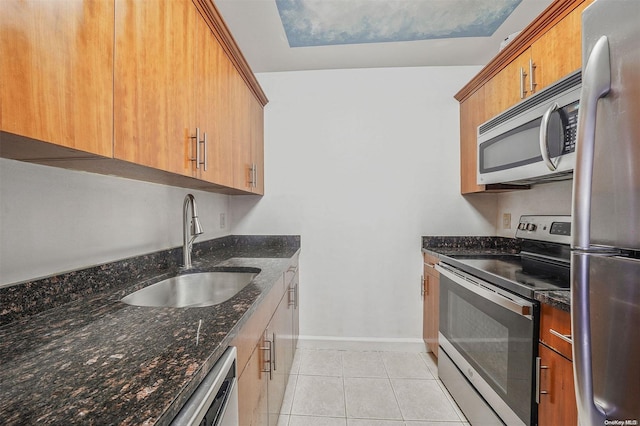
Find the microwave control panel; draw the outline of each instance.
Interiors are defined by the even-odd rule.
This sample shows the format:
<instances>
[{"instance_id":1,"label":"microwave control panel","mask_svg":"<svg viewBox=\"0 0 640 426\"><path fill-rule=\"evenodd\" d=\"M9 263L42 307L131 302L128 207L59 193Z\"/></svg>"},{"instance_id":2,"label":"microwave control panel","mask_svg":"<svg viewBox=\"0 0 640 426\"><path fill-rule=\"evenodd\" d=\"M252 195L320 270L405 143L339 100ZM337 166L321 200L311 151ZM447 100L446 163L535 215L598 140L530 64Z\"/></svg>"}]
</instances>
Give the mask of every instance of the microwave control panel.
<instances>
[{"instance_id":1,"label":"microwave control panel","mask_svg":"<svg viewBox=\"0 0 640 426\"><path fill-rule=\"evenodd\" d=\"M562 154L567 154L575 151L577 136L577 124L578 120L579 100L566 106L561 109L564 128L564 141L562 150Z\"/></svg>"}]
</instances>

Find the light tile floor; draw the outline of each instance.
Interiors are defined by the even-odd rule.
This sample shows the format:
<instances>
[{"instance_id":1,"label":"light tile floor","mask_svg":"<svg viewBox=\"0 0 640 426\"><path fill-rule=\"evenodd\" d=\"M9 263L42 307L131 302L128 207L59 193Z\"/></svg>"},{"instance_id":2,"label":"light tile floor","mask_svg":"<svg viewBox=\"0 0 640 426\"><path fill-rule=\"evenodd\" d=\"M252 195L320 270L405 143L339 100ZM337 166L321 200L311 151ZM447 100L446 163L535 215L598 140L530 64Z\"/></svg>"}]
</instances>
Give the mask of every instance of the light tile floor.
<instances>
[{"instance_id":1,"label":"light tile floor","mask_svg":"<svg viewBox=\"0 0 640 426\"><path fill-rule=\"evenodd\" d=\"M437 376L437 366L431 354L419 353L298 349L294 361L282 408L283 409L277 426L468 426L467 421Z\"/></svg>"}]
</instances>

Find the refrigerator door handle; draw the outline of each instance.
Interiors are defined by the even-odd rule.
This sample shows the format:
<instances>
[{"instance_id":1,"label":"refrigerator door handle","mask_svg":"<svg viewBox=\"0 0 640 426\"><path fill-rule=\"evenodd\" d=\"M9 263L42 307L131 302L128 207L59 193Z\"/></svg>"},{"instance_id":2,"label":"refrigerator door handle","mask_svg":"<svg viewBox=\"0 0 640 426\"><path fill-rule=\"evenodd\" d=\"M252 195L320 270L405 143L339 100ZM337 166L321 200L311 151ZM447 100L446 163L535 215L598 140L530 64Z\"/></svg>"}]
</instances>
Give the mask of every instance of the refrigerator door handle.
<instances>
[{"instance_id":1,"label":"refrigerator door handle","mask_svg":"<svg viewBox=\"0 0 640 426\"><path fill-rule=\"evenodd\" d=\"M611 73L609 43L606 36L602 36L595 44L584 67L578 121L576 156L576 166L574 171L573 200L572 247L573 251L571 275L572 325L574 375L579 419L579 423L585 425L604 424L605 416L604 411L595 402L593 385L590 317L589 254L581 252L590 248L591 199L597 110L598 100L609 93L611 85Z\"/></svg>"},{"instance_id":2,"label":"refrigerator door handle","mask_svg":"<svg viewBox=\"0 0 640 426\"><path fill-rule=\"evenodd\" d=\"M608 37L602 36L595 44L584 68L579 110L576 151L576 164L574 172L572 218L572 249L588 249L590 242L590 221L592 178L595 143L595 132L598 100L609 93L611 84L611 70Z\"/></svg>"}]
</instances>

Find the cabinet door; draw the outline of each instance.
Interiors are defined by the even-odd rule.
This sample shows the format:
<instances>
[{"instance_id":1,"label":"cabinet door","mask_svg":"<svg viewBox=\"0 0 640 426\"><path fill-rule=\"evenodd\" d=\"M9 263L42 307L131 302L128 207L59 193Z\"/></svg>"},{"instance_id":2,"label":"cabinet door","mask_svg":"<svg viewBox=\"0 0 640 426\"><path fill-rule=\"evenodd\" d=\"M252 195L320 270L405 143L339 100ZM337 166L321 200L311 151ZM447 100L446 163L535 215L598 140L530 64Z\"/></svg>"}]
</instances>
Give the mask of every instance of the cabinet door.
<instances>
[{"instance_id":1,"label":"cabinet door","mask_svg":"<svg viewBox=\"0 0 640 426\"><path fill-rule=\"evenodd\" d=\"M539 343L539 355L542 367L540 371L540 402L538 408L538 424L541 426L568 425L577 425L577 410L574 387L572 363L561 355Z\"/></svg>"},{"instance_id":2,"label":"cabinet door","mask_svg":"<svg viewBox=\"0 0 640 426\"><path fill-rule=\"evenodd\" d=\"M251 163L254 168L252 177L253 185L252 192L262 195L264 194L264 115L263 106L252 96L250 100L250 107L251 121L250 130L251 152Z\"/></svg>"},{"instance_id":3,"label":"cabinet door","mask_svg":"<svg viewBox=\"0 0 640 426\"><path fill-rule=\"evenodd\" d=\"M477 185L477 126L486 120L485 105L485 88L483 85L460 105L460 159L461 181L461 193L465 194L484 191L486 185Z\"/></svg>"},{"instance_id":4,"label":"cabinet door","mask_svg":"<svg viewBox=\"0 0 640 426\"><path fill-rule=\"evenodd\" d=\"M293 362L293 358L295 354L297 346L299 334L299 273L296 267L296 272L294 278L291 283L291 288L292 292L290 293L292 298L290 301L290 305L292 306L293 325L292 326L292 357L291 361Z\"/></svg>"},{"instance_id":5,"label":"cabinet door","mask_svg":"<svg viewBox=\"0 0 640 426\"><path fill-rule=\"evenodd\" d=\"M267 403L268 396L267 391L269 377L269 373L265 372L269 358L268 352L264 350L265 342L262 339L256 346L246 366L238 380L239 423L244 426L268 426Z\"/></svg>"},{"instance_id":6,"label":"cabinet door","mask_svg":"<svg viewBox=\"0 0 640 426\"><path fill-rule=\"evenodd\" d=\"M2 0L0 18L0 86L0 126L2 131L108 157L112 157L113 127L113 40L114 22L113 1L69 0L53 4L39 0Z\"/></svg>"},{"instance_id":7,"label":"cabinet door","mask_svg":"<svg viewBox=\"0 0 640 426\"><path fill-rule=\"evenodd\" d=\"M509 108L531 94L529 84L531 51L528 49L513 60L485 84L485 104L484 109L486 116L483 122Z\"/></svg>"},{"instance_id":8,"label":"cabinet door","mask_svg":"<svg viewBox=\"0 0 640 426\"><path fill-rule=\"evenodd\" d=\"M271 340L272 352L272 358L271 362L272 374L268 384L268 403L269 425L277 425L293 359L292 340L293 329L292 318L292 312L287 295L285 294L271 320L267 330L267 339Z\"/></svg>"},{"instance_id":9,"label":"cabinet door","mask_svg":"<svg viewBox=\"0 0 640 426\"><path fill-rule=\"evenodd\" d=\"M234 174L234 188L245 191L260 194L264 193L263 126L263 107L255 97L238 72L234 69L231 80L232 97L230 107L233 114L231 121L232 127Z\"/></svg>"},{"instance_id":10,"label":"cabinet door","mask_svg":"<svg viewBox=\"0 0 640 426\"><path fill-rule=\"evenodd\" d=\"M583 11L591 1L587 0L582 3L533 43L531 47L531 57L536 65L533 78L536 84L536 91L539 91L581 67L581 15Z\"/></svg>"},{"instance_id":11,"label":"cabinet door","mask_svg":"<svg viewBox=\"0 0 640 426\"><path fill-rule=\"evenodd\" d=\"M438 355L439 308L439 273L433 268L438 261L437 259L424 253L424 277L423 332L423 338L429 350L437 357Z\"/></svg>"},{"instance_id":12,"label":"cabinet door","mask_svg":"<svg viewBox=\"0 0 640 426\"><path fill-rule=\"evenodd\" d=\"M196 11L190 0L178 0L162 2L127 0L116 0L115 17L116 32L115 79L114 105L115 125L114 153L115 158L187 176L195 176L195 169L189 159L193 152L191 136L195 134L195 37Z\"/></svg>"},{"instance_id":13,"label":"cabinet door","mask_svg":"<svg viewBox=\"0 0 640 426\"><path fill-rule=\"evenodd\" d=\"M230 90L230 76L233 66L202 16L197 15L197 31L198 35L196 60L197 64L196 121L201 133L201 138L207 137L206 152L207 167L200 166L198 173L198 178L214 183L229 187L233 187L233 155L230 123L231 119L231 112L228 107L231 101ZM201 146L204 155L205 146Z\"/></svg>"}]
</instances>

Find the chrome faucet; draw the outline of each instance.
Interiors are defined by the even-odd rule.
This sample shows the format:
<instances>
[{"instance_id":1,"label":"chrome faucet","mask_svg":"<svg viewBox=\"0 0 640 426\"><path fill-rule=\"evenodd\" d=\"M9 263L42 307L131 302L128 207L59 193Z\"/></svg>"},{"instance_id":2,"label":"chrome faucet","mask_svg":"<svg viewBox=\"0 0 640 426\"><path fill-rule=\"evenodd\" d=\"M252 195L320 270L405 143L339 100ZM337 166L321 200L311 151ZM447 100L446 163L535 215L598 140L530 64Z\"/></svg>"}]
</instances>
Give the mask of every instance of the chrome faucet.
<instances>
[{"instance_id":1,"label":"chrome faucet","mask_svg":"<svg viewBox=\"0 0 640 426\"><path fill-rule=\"evenodd\" d=\"M183 209L183 268L191 268L191 253L194 240L201 234L204 232L202 227L198 218L196 204L194 196L191 194L187 194L184 200ZM189 205L191 205L192 216L191 225L188 224L188 213Z\"/></svg>"}]
</instances>

